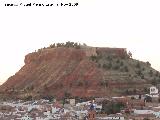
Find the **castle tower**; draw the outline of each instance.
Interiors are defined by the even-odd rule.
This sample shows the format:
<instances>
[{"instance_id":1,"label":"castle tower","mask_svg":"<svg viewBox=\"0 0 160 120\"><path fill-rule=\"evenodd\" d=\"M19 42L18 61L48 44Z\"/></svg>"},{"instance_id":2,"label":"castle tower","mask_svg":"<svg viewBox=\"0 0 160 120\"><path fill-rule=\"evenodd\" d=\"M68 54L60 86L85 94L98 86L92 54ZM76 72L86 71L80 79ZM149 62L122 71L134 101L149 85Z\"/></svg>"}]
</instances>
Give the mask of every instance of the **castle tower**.
<instances>
[{"instance_id":1,"label":"castle tower","mask_svg":"<svg viewBox=\"0 0 160 120\"><path fill-rule=\"evenodd\" d=\"M88 111L88 120L96 120L96 113L94 104L93 103L95 102L92 102L90 106L90 109Z\"/></svg>"},{"instance_id":2,"label":"castle tower","mask_svg":"<svg viewBox=\"0 0 160 120\"><path fill-rule=\"evenodd\" d=\"M96 111L94 110L89 110L88 113L88 120L96 120Z\"/></svg>"}]
</instances>

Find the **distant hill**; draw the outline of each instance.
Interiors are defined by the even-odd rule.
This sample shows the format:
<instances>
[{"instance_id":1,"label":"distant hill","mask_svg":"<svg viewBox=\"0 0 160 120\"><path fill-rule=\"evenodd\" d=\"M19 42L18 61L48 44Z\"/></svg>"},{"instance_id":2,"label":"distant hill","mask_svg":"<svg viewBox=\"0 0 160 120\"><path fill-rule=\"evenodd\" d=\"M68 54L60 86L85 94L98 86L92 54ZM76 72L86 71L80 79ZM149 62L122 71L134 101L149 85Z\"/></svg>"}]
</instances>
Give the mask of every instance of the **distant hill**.
<instances>
[{"instance_id":1,"label":"distant hill","mask_svg":"<svg viewBox=\"0 0 160 120\"><path fill-rule=\"evenodd\" d=\"M60 98L65 96L66 97L74 97L78 96L80 97L107 96L142 93L147 92L147 87L149 86L158 84L160 81L160 73L151 67L151 64L148 62L144 62L132 59L132 54L127 52L125 48L91 47L71 42L63 43L53 44L46 48L40 49L36 51L25 56L25 65L14 75L9 78L0 88L1 94L5 93L6 94L18 97L24 97L28 96L35 97L55 96Z\"/></svg>"}]
</instances>

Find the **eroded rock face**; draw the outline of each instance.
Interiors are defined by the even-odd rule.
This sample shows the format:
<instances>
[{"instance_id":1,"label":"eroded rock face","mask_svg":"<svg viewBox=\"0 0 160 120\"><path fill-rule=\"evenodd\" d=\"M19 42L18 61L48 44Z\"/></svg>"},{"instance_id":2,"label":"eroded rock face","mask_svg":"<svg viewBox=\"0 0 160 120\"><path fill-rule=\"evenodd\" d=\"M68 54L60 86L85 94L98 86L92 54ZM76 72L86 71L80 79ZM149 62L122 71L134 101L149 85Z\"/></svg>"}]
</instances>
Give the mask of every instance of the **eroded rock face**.
<instances>
[{"instance_id":1,"label":"eroded rock face","mask_svg":"<svg viewBox=\"0 0 160 120\"><path fill-rule=\"evenodd\" d=\"M28 87L33 86L33 91L38 92L42 94L46 94L47 89L47 93L54 94L61 96L63 96L65 92L69 92L71 94L79 96L79 95L86 96L87 92L86 94L87 89L95 89L96 84L97 86L97 81L102 79L101 78L102 70L98 69L95 63L89 60L88 56L86 56L86 52L85 51L81 49L67 48L55 48L51 49L46 49L39 52L37 52L31 53L25 56L25 65L13 76L9 78L7 82L5 82L1 88L1 89L5 90L16 89L21 90ZM77 92L80 91L82 92Z\"/></svg>"},{"instance_id":2,"label":"eroded rock face","mask_svg":"<svg viewBox=\"0 0 160 120\"><path fill-rule=\"evenodd\" d=\"M31 53L25 56L25 64L34 63L42 62L47 61L60 59L65 60L68 58L68 59L71 58L74 60L80 60L84 58L85 56L85 52L79 49L69 48L53 48L51 49L47 49L37 52Z\"/></svg>"}]
</instances>

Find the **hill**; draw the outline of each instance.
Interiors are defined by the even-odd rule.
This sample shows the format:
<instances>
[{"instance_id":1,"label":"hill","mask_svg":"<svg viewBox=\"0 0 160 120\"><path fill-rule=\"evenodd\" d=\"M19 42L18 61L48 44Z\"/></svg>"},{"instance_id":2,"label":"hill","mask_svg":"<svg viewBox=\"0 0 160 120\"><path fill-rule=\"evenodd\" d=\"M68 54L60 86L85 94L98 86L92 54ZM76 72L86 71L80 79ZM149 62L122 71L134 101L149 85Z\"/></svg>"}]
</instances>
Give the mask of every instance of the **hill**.
<instances>
[{"instance_id":1,"label":"hill","mask_svg":"<svg viewBox=\"0 0 160 120\"><path fill-rule=\"evenodd\" d=\"M71 42L67 42L66 44L61 43L53 44L46 48L40 49L36 51L25 56L25 65L14 75L9 78L0 88L1 93L4 94L4 93L14 97L23 98L28 96L38 98L48 96L54 96L59 98L76 96L80 97L107 96L119 95L130 94L142 93L147 92L147 87L160 82L160 73L151 67L151 64L148 62L143 62L138 60L132 59L132 54L127 52L125 48L109 48L91 47Z\"/></svg>"}]
</instances>

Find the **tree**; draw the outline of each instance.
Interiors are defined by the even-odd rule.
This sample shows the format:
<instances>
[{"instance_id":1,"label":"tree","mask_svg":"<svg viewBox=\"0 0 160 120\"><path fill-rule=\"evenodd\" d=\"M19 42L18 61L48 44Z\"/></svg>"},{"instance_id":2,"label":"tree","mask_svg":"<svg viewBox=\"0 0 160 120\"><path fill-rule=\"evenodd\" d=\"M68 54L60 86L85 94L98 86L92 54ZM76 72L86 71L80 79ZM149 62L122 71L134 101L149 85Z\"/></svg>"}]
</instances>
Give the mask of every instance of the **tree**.
<instances>
[{"instance_id":1,"label":"tree","mask_svg":"<svg viewBox=\"0 0 160 120\"><path fill-rule=\"evenodd\" d=\"M142 73L141 78L142 79L144 79L144 75Z\"/></svg>"},{"instance_id":2,"label":"tree","mask_svg":"<svg viewBox=\"0 0 160 120\"><path fill-rule=\"evenodd\" d=\"M155 78L151 81L151 84L155 86L156 84L157 86L157 82Z\"/></svg>"},{"instance_id":3,"label":"tree","mask_svg":"<svg viewBox=\"0 0 160 120\"><path fill-rule=\"evenodd\" d=\"M102 80L101 82L100 80L100 85L106 87L104 88L108 87L108 83L107 80Z\"/></svg>"},{"instance_id":4,"label":"tree","mask_svg":"<svg viewBox=\"0 0 160 120\"><path fill-rule=\"evenodd\" d=\"M139 62L137 62L136 67L136 68L140 68L141 67Z\"/></svg>"},{"instance_id":5,"label":"tree","mask_svg":"<svg viewBox=\"0 0 160 120\"><path fill-rule=\"evenodd\" d=\"M142 70L143 71L146 69L143 67Z\"/></svg>"},{"instance_id":6,"label":"tree","mask_svg":"<svg viewBox=\"0 0 160 120\"><path fill-rule=\"evenodd\" d=\"M65 98L69 98L71 95L71 93L67 92L65 92L64 95Z\"/></svg>"},{"instance_id":7,"label":"tree","mask_svg":"<svg viewBox=\"0 0 160 120\"><path fill-rule=\"evenodd\" d=\"M120 61L118 58L116 61L117 64L121 62Z\"/></svg>"},{"instance_id":8,"label":"tree","mask_svg":"<svg viewBox=\"0 0 160 120\"><path fill-rule=\"evenodd\" d=\"M83 86L83 82L81 81L76 81L78 82L77 85L78 86L80 87Z\"/></svg>"},{"instance_id":9,"label":"tree","mask_svg":"<svg viewBox=\"0 0 160 120\"><path fill-rule=\"evenodd\" d=\"M50 48L55 48L56 47L55 43L53 44L52 45L51 43Z\"/></svg>"},{"instance_id":10,"label":"tree","mask_svg":"<svg viewBox=\"0 0 160 120\"><path fill-rule=\"evenodd\" d=\"M117 65L113 66L114 71L115 70L117 70L121 67L118 65Z\"/></svg>"},{"instance_id":11,"label":"tree","mask_svg":"<svg viewBox=\"0 0 160 120\"><path fill-rule=\"evenodd\" d=\"M146 93L150 92L149 91L149 90L146 86L143 91Z\"/></svg>"},{"instance_id":12,"label":"tree","mask_svg":"<svg viewBox=\"0 0 160 120\"><path fill-rule=\"evenodd\" d=\"M98 68L101 68L101 64L98 64Z\"/></svg>"},{"instance_id":13,"label":"tree","mask_svg":"<svg viewBox=\"0 0 160 120\"><path fill-rule=\"evenodd\" d=\"M156 71L155 76L158 77L159 73L160 72Z\"/></svg>"},{"instance_id":14,"label":"tree","mask_svg":"<svg viewBox=\"0 0 160 120\"><path fill-rule=\"evenodd\" d=\"M120 63L120 66L123 66L124 64L122 60Z\"/></svg>"},{"instance_id":15,"label":"tree","mask_svg":"<svg viewBox=\"0 0 160 120\"><path fill-rule=\"evenodd\" d=\"M28 96L27 96L23 99L26 101L31 101L32 100L32 96L30 95Z\"/></svg>"},{"instance_id":16,"label":"tree","mask_svg":"<svg viewBox=\"0 0 160 120\"><path fill-rule=\"evenodd\" d=\"M119 113L121 109L125 107L125 105L121 103L117 102L109 101L108 102L106 101L102 103L102 111L108 114L112 114Z\"/></svg>"},{"instance_id":17,"label":"tree","mask_svg":"<svg viewBox=\"0 0 160 120\"><path fill-rule=\"evenodd\" d=\"M151 69L149 72L150 77L154 76L153 75L153 71Z\"/></svg>"},{"instance_id":18,"label":"tree","mask_svg":"<svg viewBox=\"0 0 160 120\"><path fill-rule=\"evenodd\" d=\"M61 43L57 43L56 45L57 47L61 47Z\"/></svg>"},{"instance_id":19,"label":"tree","mask_svg":"<svg viewBox=\"0 0 160 120\"><path fill-rule=\"evenodd\" d=\"M132 58L132 54L129 50L128 54L129 58Z\"/></svg>"},{"instance_id":20,"label":"tree","mask_svg":"<svg viewBox=\"0 0 160 120\"><path fill-rule=\"evenodd\" d=\"M137 89L133 89L133 93L136 94L137 94Z\"/></svg>"},{"instance_id":21,"label":"tree","mask_svg":"<svg viewBox=\"0 0 160 120\"><path fill-rule=\"evenodd\" d=\"M139 76L143 75L142 74L141 70L139 70L135 73Z\"/></svg>"},{"instance_id":22,"label":"tree","mask_svg":"<svg viewBox=\"0 0 160 120\"><path fill-rule=\"evenodd\" d=\"M147 66L151 66L150 62L148 61L146 62Z\"/></svg>"},{"instance_id":23,"label":"tree","mask_svg":"<svg viewBox=\"0 0 160 120\"><path fill-rule=\"evenodd\" d=\"M83 43L83 46L87 46L87 44Z\"/></svg>"},{"instance_id":24,"label":"tree","mask_svg":"<svg viewBox=\"0 0 160 120\"><path fill-rule=\"evenodd\" d=\"M107 64L107 69L111 69L112 67L112 63L110 61L108 65Z\"/></svg>"},{"instance_id":25,"label":"tree","mask_svg":"<svg viewBox=\"0 0 160 120\"><path fill-rule=\"evenodd\" d=\"M126 95L130 95L130 91L127 89L125 92Z\"/></svg>"},{"instance_id":26,"label":"tree","mask_svg":"<svg viewBox=\"0 0 160 120\"><path fill-rule=\"evenodd\" d=\"M112 61L112 56L108 56L107 59L110 61Z\"/></svg>"},{"instance_id":27,"label":"tree","mask_svg":"<svg viewBox=\"0 0 160 120\"><path fill-rule=\"evenodd\" d=\"M124 71L126 72L130 71L129 70L127 66L124 66Z\"/></svg>"},{"instance_id":28,"label":"tree","mask_svg":"<svg viewBox=\"0 0 160 120\"><path fill-rule=\"evenodd\" d=\"M107 65L105 64L103 64L103 68L106 69L107 67Z\"/></svg>"},{"instance_id":29,"label":"tree","mask_svg":"<svg viewBox=\"0 0 160 120\"><path fill-rule=\"evenodd\" d=\"M93 55L90 57L92 61L98 60L97 59L97 57Z\"/></svg>"}]
</instances>

